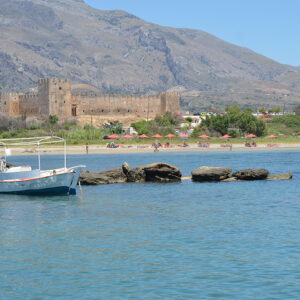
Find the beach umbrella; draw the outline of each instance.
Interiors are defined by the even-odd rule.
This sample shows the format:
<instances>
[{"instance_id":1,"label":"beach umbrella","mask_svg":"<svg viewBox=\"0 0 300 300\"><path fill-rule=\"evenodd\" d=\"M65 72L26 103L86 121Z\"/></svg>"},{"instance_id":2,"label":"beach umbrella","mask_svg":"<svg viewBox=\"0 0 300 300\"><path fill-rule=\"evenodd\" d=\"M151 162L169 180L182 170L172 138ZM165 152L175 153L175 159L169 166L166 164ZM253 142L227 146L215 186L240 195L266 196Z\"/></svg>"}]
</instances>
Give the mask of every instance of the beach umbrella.
<instances>
[{"instance_id":1,"label":"beach umbrella","mask_svg":"<svg viewBox=\"0 0 300 300\"><path fill-rule=\"evenodd\" d=\"M169 138L175 137L175 135L170 133L171 134L169 134L164 137Z\"/></svg>"},{"instance_id":2,"label":"beach umbrella","mask_svg":"<svg viewBox=\"0 0 300 300\"><path fill-rule=\"evenodd\" d=\"M162 138L162 136L158 134L157 134L151 137L155 138Z\"/></svg>"},{"instance_id":3,"label":"beach umbrella","mask_svg":"<svg viewBox=\"0 0 300 300\"><path fill-rule=\"evenodd\" d=\"M278 137L272 134L267 137L269 138L276 138Z\"/></svg>"},{"instance_id":4,"label":"beach umbrella","mask_svg":"<svg viewBox=\"0 0 300 300\"><path fill-rule=\"evenodd\" d=\"M210 137L205 134L201 134L203 135L199 136L199 138L208 138Z\"/></svg>"},{"instance_id":5,"label":"beach umbrella","mask_svg":"<svg viewBox=\"0 0 300 300\"><path fill-rule=\"evenodd\" d=\"M108 137L111 139L115 139L119 138L119 136L114 134L113 134Z\"/></svg>"},{"instance_id":6,"label":"beach umbrella","mask_svg":"<svg viewBox=\"0 0 300 300\"><path fill-rule=\"evenodd\" d=\"M138 137L142 138L147 138L149 137L145 134L143 134Z\"/></svg>"},{"instance_id":7,"label":"beach umbrella","mask_svg":"<svg viewBox=\"0 0 300 300\"><path fill-rule=\"evenodd\" d=\"M186 134L180 134L180 138L188 138L188 135Z\"/></svg>"},{"instance_id":8,"label":"beach umbrella","mask_svg":"<svg viewBox=\"0 0 300 300\"><path fill-rule=\"evenodd\" d=\"M249 134L248 133L247 138L256 138L256 135L254 134Z\"/></svg>"},{"instance_id":9,"label":"beach umbrella","mask_svg":"<svg viewBox=\"0 0 300 300\"><path fill-rule=\"evenodd\" d=\"M123 138L128 139L132 139L134 137L132 136L127 134L123 136Z\"/></svg>"},{"instance_id":10,"label":"beach umbrella","mask_svg":"<svg viewBox=\"0 0 300 300\"><path fill-rule=\"evenodd\" d=\"M231 138L231 136L227 134L225 134L225 135L220 138Z\"/></svg>"}]
</instances>

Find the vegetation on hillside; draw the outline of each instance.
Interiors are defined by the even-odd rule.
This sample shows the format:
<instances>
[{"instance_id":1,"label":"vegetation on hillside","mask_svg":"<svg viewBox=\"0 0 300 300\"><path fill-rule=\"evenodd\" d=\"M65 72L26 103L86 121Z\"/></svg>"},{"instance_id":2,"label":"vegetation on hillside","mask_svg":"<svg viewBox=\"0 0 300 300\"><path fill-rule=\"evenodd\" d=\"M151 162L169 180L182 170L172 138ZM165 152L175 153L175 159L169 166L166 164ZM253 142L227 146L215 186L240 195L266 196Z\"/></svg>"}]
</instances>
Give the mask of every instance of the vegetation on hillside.
<instances>
[{"instance_id":1,"label":"vegetation on hillside","mask_svg":"<svg viewBox=\"0 0 300 300\"><path fill-rule=\"evenodd\" d=\"M168 111L165 115L161 116L162 115L157 115L154 120L146 121L145 120L133 123L131 125L138 133L139 134L146 134L150 135L154 134L159 133L163 135L170 133L174 133L176 128L180 123L182 121L180 117L169 112Z\"/></svg>"},{"instance_id":2,"label":"vegetation on hillside","mask_svg":"<svg viewBox=\"0 0 300 300\"><path fill-rule=\"evenodd\" d=\"M274 116L267 124L268 132L281 136L300 136L300 116L292 115L286 115L282 116Z\"/></svg>"},{"instance_id":3,"label":"vegetation on hillside","mask_svg":"<svg viewBox=\"0 0 300 300\"><path fill-rule=\"evenodd\" d=\"M236 105L226 108L227 113L223 115L209 116L201 122L200 126L194 131L193 135L197 136L199 132L204 131L210 133L210 135L221 135L228 134L234 137L238 137L246 135L244 134L252 133L259 137L266 134L266 125L263 120L259 119L252 115L252 109L247 109L242 111L240 107Z\"/></svg>"},{"instance_id":4,"label":"vegetation on hillside","mask_svg":"<svg viewBox=\"0 0 300 300\"><path fill-rule=\"evenodd\" d=\"M58 116L50 116L45 121L41 122L34 118L12 118L0 113L0 138L18 138L29 137L46 136L50 135L59 136L66 139L69 144L83 144L87 142L92 143L103 143L107 142L103 138L108 135L115 134L122 134L122 128L121 124L112 125L108 127L98 128L87 124L82 128L79 127L74 120L59 122Z\"/></svg>"}]
</instances>

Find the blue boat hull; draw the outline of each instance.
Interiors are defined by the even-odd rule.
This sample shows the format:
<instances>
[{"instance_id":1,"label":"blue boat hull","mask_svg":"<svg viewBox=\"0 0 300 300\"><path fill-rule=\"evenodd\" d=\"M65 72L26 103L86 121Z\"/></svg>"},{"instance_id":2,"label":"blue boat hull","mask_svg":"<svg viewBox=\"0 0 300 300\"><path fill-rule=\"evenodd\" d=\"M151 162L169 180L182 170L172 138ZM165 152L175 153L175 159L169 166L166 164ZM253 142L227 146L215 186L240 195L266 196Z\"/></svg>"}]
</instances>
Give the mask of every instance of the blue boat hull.
<instances>
[{"instance_id":1,"label":"blue boat hull","mask_svg":"<svg viewBox=\"0 0 300 300\"><path fill-rule=\"evenodd\" d=\"M0 194L32 195L76 195L76 187L78 180L82 167L74 167L59 173L56 172L44 173L48 175L44 177L42 173L41 177L30 178L26 178L13 180L0 180Z\"/></svg>"},{"instance_id":2,"label":"blue boat hull","mask_svg":"<svg viewBox=\"0 0 300 300\"><path fill-rule=\"evenodd\" d=\"M0 192L0 194L22 195L35 196L56 196L63 195L61 196L70 195L76 195L76 190L75 188L63 187L57 187L55 188L49 188L38 190L29 190L10 192Z\"/></svg>"}]
</instances>

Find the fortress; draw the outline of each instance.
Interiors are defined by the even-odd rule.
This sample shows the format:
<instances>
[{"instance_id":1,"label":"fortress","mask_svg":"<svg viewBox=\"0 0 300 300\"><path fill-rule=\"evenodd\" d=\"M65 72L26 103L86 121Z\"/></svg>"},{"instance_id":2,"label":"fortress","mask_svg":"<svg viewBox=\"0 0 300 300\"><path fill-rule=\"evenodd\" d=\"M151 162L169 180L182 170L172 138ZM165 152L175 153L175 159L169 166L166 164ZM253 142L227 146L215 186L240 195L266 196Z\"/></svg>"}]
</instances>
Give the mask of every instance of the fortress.
<instances>
[{"instance_id":1,"label":"fortress","mask_svg":"<svg viewBox=\"0 0 300 300\"><path fill-rule=\"evenodd\" d=\"M38 92L35 94L30 94L14 93L2 94L2 113L6 114L13 117L23 116L30 117L47 117L50 115L55 115L61 120L74 117L82 123L92 118L97 119L116 119L122 121L122 118L135 119L149 119L153 118L158 114L163 114L167 112L180 113L180 95L177 93L171 93L165 92L155 96L141 95L128 95L106 94L89 93L73 94L71 90L71 79L62 79L52 78L50 79L40 79L38 82Z\"/></svg>"}]
</instances>

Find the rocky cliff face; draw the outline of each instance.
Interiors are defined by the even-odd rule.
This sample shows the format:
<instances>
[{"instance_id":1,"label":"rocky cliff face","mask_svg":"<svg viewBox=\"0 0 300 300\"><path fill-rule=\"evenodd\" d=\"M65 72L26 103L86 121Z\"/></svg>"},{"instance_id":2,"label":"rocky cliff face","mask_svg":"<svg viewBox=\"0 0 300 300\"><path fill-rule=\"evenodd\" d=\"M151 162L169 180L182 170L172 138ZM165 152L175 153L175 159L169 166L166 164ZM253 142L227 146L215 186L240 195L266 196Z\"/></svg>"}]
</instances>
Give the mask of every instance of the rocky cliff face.
<instances>
[{"instance_id":1,"label":"rocky cliff face","mask_svg":"<svg viewBox=\"0 0 300 300\"><path fill-rule=\"evenodd\" d=\"M182 93L183 107L194 111L200 108L222 107L236 103L246 106L289 104L300 103L300 69L280 64L245 48L235 46L199 30L169 28L151 24L123 11L102 11L89 7L81 0L0 0L0 91L17 91L34 87L39 77L70 77L74 83L82 83L91 85L104 93L156 93L166 90L174 90Z\"/></svg>"}]
</instances>

